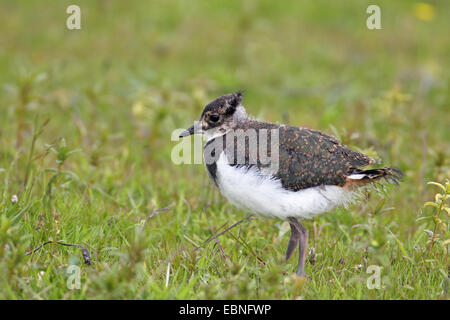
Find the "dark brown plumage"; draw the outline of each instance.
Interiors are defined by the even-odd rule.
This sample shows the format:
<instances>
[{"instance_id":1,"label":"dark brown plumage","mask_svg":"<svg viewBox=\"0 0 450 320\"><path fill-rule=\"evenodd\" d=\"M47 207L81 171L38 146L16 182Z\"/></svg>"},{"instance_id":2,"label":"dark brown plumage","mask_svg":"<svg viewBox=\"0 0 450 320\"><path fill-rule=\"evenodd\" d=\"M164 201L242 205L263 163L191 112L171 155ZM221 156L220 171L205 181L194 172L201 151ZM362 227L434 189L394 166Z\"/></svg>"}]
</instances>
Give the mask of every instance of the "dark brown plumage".
<instances>
[{"instance_id":1,"label":"dark brown plumage","mask_svg":"<svg viewBox=\"0 0 450 320\"><path fill-rule=\"evenodd\" d=\"M271 138L270 129L278 130L280 144L272 146L279 149L279 170L273 175L281 181L283 187L288 190L296 191L322 185L331 185L344 186L350 182L348 178L351 174L374 173L373 169L365 171L360 168L377 163L374 159L345 147L335 138L315 130L275 124L251 120L236 125L234 131L209 141L204 152L214 151L218 155L223 149L228 154L234 154L232 165L251 167L255 165L260 169L265 165L249 151L249 145L261 143L259 134L256 135L256 141L252 141L254 137L246 137L245 148L238 149L238 140L245 138L249 129L254 130L258 133L262 129L268 129L267 141L268 157L271 153ZM398 180L400 172L394 169L386 168L379 172L384 174L358 181L358 185L374 181L379 178ZM227 139L234 139L236 140L232 145L233 150L228 150ZM214 164L209 164L208 169L214 180Z\"/></svg>"}]
</instances>

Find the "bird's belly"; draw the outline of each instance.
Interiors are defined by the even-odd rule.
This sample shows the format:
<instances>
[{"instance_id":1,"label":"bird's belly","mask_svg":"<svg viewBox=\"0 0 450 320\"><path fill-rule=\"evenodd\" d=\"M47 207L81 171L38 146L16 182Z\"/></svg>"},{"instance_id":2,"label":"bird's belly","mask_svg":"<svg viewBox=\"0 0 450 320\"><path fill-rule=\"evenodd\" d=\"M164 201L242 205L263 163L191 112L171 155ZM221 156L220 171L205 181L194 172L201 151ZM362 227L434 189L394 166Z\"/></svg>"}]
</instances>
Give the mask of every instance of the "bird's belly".
<instances>
[{"instance_id":1,"label":"bird's belly","mask_svg":"<svg viewBox=\"0 0 450 320\"><path fill-rule=\"evenodd\" d=\"M297 191L287 190L283 188L280 180L263 174L255 167L250 168L230 166L226 160L226 156L223 152L217 161L216 182L223 196L234 205L251 213L260 215L265 217L278 218L285 220L290 217L303 218L311 218L316 215L330 210L336 206L341 205L345 205L353 200L352 192L338 186L328 185L310 188Z\"/></svg>"}]
</instances>

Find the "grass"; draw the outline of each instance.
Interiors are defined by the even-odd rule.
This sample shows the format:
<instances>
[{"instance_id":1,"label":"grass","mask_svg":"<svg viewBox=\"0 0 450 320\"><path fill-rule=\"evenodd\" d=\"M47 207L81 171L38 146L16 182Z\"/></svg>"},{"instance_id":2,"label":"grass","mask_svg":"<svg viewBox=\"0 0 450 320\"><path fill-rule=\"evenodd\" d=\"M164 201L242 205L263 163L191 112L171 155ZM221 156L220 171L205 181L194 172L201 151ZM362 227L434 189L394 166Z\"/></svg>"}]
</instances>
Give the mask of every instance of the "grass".
<instances>
[{"instance_id":1,"label":"grass","mask_svg":"<svg viewBox=\"0 0 450 320\"><path fill-rule=\"evenodd\" d=\"M448 40L450 10L448 1L434 1L429 4L434 13L423 16L424 7L410 1L378 1L382 16L382 30L368 30L365 25L367 2L291 1L206 1L79 1L82 13L82 30L70 31L65 28L66 7L74 1L0 1L0 85L0 284L0 298L7 299L444 299L448 299L448 214L444 205L427 205L441 189L426 182L435 181L444 184L450 177L450 97L449 90L450 44ZM297 262L283 260L289 234L287 224L276 220L248 219L198 249L207 239L248 216L234 208L218 194L202 165L175 165L169 159L176 142L170 139L173 130L191 125L207 102L219 95L244 88L248 113L265 120L307 126L337 135L344 143L405 171L404 183L382 195L371 193L363 203L304 222L310 233L306 281L293 277ZM93 265L85 265L79 248L49 244L30 256L24 254L48 240L81 245L91 252ZM367 289L368 266L381 266L381 288ZM69 265L80 266L80 290L67 288Z\"/></svg>"}]
</instances>

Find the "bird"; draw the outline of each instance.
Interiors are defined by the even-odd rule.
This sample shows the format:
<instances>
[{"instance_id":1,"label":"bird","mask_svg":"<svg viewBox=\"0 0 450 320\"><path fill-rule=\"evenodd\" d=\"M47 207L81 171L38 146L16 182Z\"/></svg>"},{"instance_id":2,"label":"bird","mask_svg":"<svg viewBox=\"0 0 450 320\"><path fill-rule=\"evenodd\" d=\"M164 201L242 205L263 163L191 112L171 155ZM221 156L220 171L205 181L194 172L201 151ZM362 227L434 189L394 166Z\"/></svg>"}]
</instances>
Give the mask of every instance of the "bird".
<instances>
[{"instance_id":1,"label":"bird","mask_svg":"<svg viewBox=\"0 0 450 320\"><path fill-rule=\"evenodd\" d=\"M296 276L305 277L305 263L308 240L308 230L299 222L341 206L346 206L358 200L362 190L367 186L384 185L383 182L398 184L403 174L399 168L387 167L363 169L367 166L380 163L368 156L348 148L334 137L313 129L260 121L248 115L242 103L244 95L241 91L220 96L205 106L200 118L194 125L181 132L179 137L183 138L195 134L201 134L207 136L203 152L207 173L221 193L231 204L253 215L284 220L289 223L291 232L285 256L287 262L298 246L299 252Z\"/></svg>"}]
</instances>

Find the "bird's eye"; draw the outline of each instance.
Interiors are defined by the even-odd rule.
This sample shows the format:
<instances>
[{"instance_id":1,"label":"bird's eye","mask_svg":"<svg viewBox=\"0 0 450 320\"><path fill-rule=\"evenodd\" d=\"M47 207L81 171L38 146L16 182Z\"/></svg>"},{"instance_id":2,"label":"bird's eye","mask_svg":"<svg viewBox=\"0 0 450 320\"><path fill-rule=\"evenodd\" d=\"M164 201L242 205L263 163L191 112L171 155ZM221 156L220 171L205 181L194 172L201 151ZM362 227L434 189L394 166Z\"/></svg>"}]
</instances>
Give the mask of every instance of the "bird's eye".
<instances>
[{"instance_id":1,"label":"bird's eye","mask_svg":"<svg viewBox=\"0 0 450 320\"><path fill-rule=\"evenodd\" d=\"M213 114L209 116L209 120L212 122L216 122L219 121L219 117L220 119L219 115L215 114Z\"/></svg>"}]
</instances>

